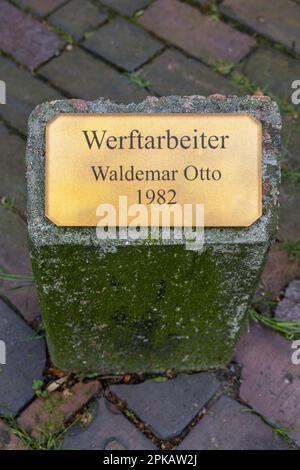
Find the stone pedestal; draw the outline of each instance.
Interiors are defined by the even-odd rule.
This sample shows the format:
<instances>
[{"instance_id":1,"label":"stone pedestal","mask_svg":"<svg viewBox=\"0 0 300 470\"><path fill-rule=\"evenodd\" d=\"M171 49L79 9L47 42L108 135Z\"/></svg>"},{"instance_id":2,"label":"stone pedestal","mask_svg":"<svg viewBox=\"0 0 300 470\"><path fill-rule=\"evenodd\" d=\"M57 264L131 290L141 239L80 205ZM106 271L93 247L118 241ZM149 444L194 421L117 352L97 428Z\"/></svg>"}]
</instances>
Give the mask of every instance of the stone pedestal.
<instances>
[{"instance_id":1,"label":"stone pedestal","mask_svg":"<svg viewBox=\"0 0 300 470\"><path fill-rule=\"evenodd\" d=\"M226 98L218 95L208 98L198 96L186 97L149 98L140 104L118 105L102 100L87 103L79 100L58 101L41 105L34 110L30 118L27 155L28 203L28 224L32 261L51 358L56 366L74 372L122 373L127 372L158 373L170 367L178 371L195 371L223 366L231 359L241 326L257 284L265 256L276 231L279 176L278 162L280 150L280 136L281 120L276 104L265 97ZM57 227L45 217L44 198L45 129L48 122L58 113L247 113L261 121L263 129L263 215L249 228L205 228L205 245L202 251L188 251L181 241L156 243L150 239L141 244L134 241L110 240L97 240L95 228Z\"/></svg>"}]
</instances>

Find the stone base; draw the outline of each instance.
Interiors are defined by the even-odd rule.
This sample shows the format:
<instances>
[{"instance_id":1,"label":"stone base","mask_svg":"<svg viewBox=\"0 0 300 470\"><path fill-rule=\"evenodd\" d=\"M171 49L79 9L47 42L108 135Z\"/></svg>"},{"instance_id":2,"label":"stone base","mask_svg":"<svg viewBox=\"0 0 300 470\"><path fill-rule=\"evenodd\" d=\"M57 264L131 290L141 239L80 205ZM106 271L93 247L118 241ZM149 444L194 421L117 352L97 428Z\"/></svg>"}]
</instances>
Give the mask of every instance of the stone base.
<instances>
[{"instance_id":1,"label":"stone base","mask_svg":"<svg viewBox=\"0 0 300 470\"><path fill-rule=\"evenodd\" d=\"M33 268L39 288L41 306L46 327L49 347L52 359L60 368L75 372L123 373L127 372L146 373L157 373L171 367L178 371L191 371L221 367L231 359L243 319L255 288L260 268L267 248L266 244L254 245L239 244L230 246L218 245L210 246L202 253L185 250L183 246L122 247L115 253L101 254L97 248L74 246L44 247L33 251Z\"/></svg>"}]
</instances>

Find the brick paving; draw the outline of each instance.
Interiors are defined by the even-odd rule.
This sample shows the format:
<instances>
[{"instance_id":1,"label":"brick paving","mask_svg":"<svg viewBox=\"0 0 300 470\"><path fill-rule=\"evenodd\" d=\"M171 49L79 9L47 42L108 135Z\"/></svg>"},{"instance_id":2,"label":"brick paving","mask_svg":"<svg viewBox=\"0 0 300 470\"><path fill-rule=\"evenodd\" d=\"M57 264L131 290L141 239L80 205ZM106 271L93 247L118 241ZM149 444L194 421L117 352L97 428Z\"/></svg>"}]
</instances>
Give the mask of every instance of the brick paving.
<instances>
[{"instance_id":1,"label":"brick paving","mask_svg":"<svg viewBox=\"0 0 300 470\"><path fill-rule=\"evenodd\" d=\"M84 47L119 67L128 71L133 71L146 62L163 48L162 44L138 26L121 18L117 18L101 28L84 42Z\"/></svg>"},{"instance_id":2,"label":"brick paving","mask_svg":"<svg viewBox=\"0 0 300 470\"><path fill-rule=\"evenodd\" d=\"M18 419L18 424L29 433L33 438L37 440L48 434L53 434L60 431L66 421L67 422L100 391L102 385L97 381L92 381L88 383L76 383L73 387L62 392L58 391L51 394L45 398L37 398L23 411Z\"/></svg>"},{"instance_id":3,"label":"brick paving","mask_svg":"<svg viewBox=\"0 0 300 470\"><path fill-rule=\"evenodd\" d=\"M130 16L134 14L134 13L143 9L151 3L151 0L121 0L123 1L117 0L101 0L101 3L123 15Z\"/></svg>"},{"instance_id":4,"label":"brick paving","mask_svg":"<svg viewBox=\"0 0 300 470\"><path fill-rule=\"evenodd\" d=\"M300 141L299 122L291 115L284 115L283 118L282 141L283 149L283 163L288 162L289 167L297 170L299 163L297 157L297 153L300 145Z\"/></svg>"},{"instance_id":5,"label":"brick paving","mask_svg":"<svg viewBox=\"0 0 300 470\"><path fill-rule=\"evenodd\" d=\"M300 227L300 222L299 217L296 217L296 215L300 206L300 196L298 187L288 180L287 183L283 184L282 185L280 197L280 205L281 209L280 213L279 238L282 240L291 240L296 241L299 239Z\"/></svg>"},{"instance_id":6,"label":"brick paving","mask_svg":"<svg viewBox=\"0 0 300 470\"><path fill-rule=\"evenodd\" d=\"M18 214L11 210L0 207L0 226L4 228L0 232L0 262L1 270L22 276L31 276L31 264L28 251L27 240L26 223ZM39 315L39 310L35 287L32 282L15 282L7 280L3 281L0 280L0 290L1 296L8 300L13 304L28 323L33 323Z\"/></svg>"},{"instance_id":7,"label":"brick paving","mask_svg":"<svg viewBox=\"0 0 300 470\"><path fill-rule=\"evenodd\" d=\"M15 0L14 4L15 3L25 10L27 10L39 16L45 16L47 15L60 6L64 4L66 0L49 0L45 1L37 0Z\"/></svg>"},{"instance_id":8,"label":"brick paving","mask_svg":"<svg viewBox=\"0 0 300 470\"><path fill-rule=\"evenodd\" d=\"M168 49L156 58L150 63L141 69L141 74L149 83L150 92L160 96L171 94L186 95L196 94L209 95L213 94L217 90L222 94L234 94L238 89L232 84L228 78L222 76L204 64L191 58L187 57L180 52L173 49Z\"/></svg>"},{"instance_id":9,"label":"brick paving","mask_svg":"<svg viewBox=\"0 0 300 470\"><path fill-rule=\"evenodd\" d=\"M66 51L60 56L41 68L39 72L42 77L46 78L73 98L94 99L101 96L119 101L127 102L143 100L147 95L146 91L132 83L123 75L110 66L79 48L75 48L70 51ZM80 69L80 74L78 77L78 69Z\"/></svg>"},{"instance_id":10,"label":"brick paving","mask_svg":"<svg viewBox=\"0 0 300 470\"><path fill-rule=\"evenodd\" d=\"M121 413L115 406L108 402L105 398L101 397L99 400L91 404L89 411L90 417L86 418L90 421L89 427L85 425L85 420L77 422L66 434L61 448L67 449L90 450L153 450L158 448L146 437L128 420Z\"/></svg>"},{"instance_id":11,"label":"brick paving","mask_svg":"<svg viewBox=\"0 0 300 470\"><path fill-rule=\"evenodd\" d=\"M1 24L0 45L0 49L9 54L14 56L17 61L31 69L35 68L52 57L63 47L64 43L61 39L42 23L35 20L22 12L4 0L0 0L0 20Z\"/></svg>"},{"instance_id":12,"label":"brick paving","mask_svg":"<svg viewBox=\"0 0 300 470\"><path fill-rule=\"evenodd\" d=\"M1 163L0 184L1 191L0 198L5 197L14 201L14 206L24 215L26 211L25 171L25 163L24 159L25 149L25 144L24 140L7 128L4 124L0 123L0 143ZM11 156L14 155L14 165L11 165Z\"/></svg>"},{"instance_id":13,"label":"brick paving","mask_svg":"<svg viewBox=\"0 0 300 470\"><path fill-rule=\"evenodd\" d=\"M159 383L149 380L137 385L114 385L109 388L117 398L122 401L146 424L150 426L154 434L161 439L165 440L169 440L180 435L189 424L204 407L217 391L219 387L219 382L212 374L202 373L203 374L186 375L182 375L173 380L169 380Z\"/></svg>"},{"instance_id":14,"label":"brick paving","mask_svg":"<svg viewBox=\"0 0 300 470\"><path fill-rule=\"evenodd\" d=\"M213 4L214 2L214 0L195 0L195 3L201 6L205 7Z\"/></svg>"},{"instance_id":15,"label":"brick paving","mask_svg":"<svg viewBox=\"0 0 300 470\"><path fill-rule=\"evenodd\" d=\"M64 32L79 40L83 37L85 33L88 33L97 28L107 20L108 16L105 10L99 8L89 1L82 2L81 0L72 0L67 3L61 8L50 15L49 20L51 23L57 26Z\"/></svg>"},{"instance_id":16,"label":"brick paving","mask_svg":"<svg viewBox=\"0 0 300 470\"><path fill-rule=\"evenodd\" d=\"M242 365L242 378L240 390L240 398L265 417L275 424L285 429L290 436L300 445L300 383L299 366L293 365L291 360L292 352L291 343L278 334L267 329L257 324L250 325L249 331L245 331L239 344L236 354L236 360Z\"/></svg>"},{"instance_id":17,"label":"brick paving","mask_svg":"<svg viewBox=\"0 0 300 470\"><path fill-rule=\"evenodd\" d=\"M26 450L26 448L20 439L17 438L13 433L9 427L9 426L4 423L4 422L0 420L0 450Z\"/></svg>"},{"instance_id":18,"label":"brick paving","mask_svg":"<svg viewBox=\"0 0 300 470\"><path fill-rule=\"evenodd\" d=\"M282 319L295 320L300 321L300 280L293 280L288 286L285 292L285 296L278 304L275 311L275 316Z\"/></svg>"},{"instance_id":19,"label":"brick paving","mask_svg":"<svg viewBox=\"0 0 300 470\"><path fill-rule=\"evenodd\" d=\"M255 40L249 36L234 29L225 23L217 22L207 16L202 15L198 10L177 0L157 0L146 11L140 18L140 23L156 35L168 42L175 45L196 58L211 64L219 60L227 62L237 62L243 58L251 49L255 44Z\"/></svg>"},{"instance_id":20,"label":"brick paving","mask_svg":"<svg viewBox=\"0 0 300 470\"><path fill-rule=\"evenodd\" d=\"M34 394L32 387L33 380L42 379L46 360L45 351L45 345L43 340L35 338L35 332L11 309L7 305L4 301L0 299L0 315L1 319L0 328L0 339L6 343L6 351L7 363L0 366L0 415L15 415L33 398Z\"/></svg>"},{"instance_id":21,"label":"brick paving","mask_svg":"<svg viewBox=\"0 0 300 470\"><path fill-rule=\"evenodd\" d=\"M0 75L2 80L9 84L7 88L7 105L0 107L0 116L11 126L25 136L27 132L27 123L29 115L33 108L38 104L45 101L49 101L62 98L62 95L51 86L35 78L26 70L19 67L14 63L8 59L0 57Z\"/></svg>"},{"instance_id":22,"label":"brick paving","mask_svg":"<svg viewBox=\"0 0 300 470\"><path fill-rule=\"evenodd\" d=\"M269 47L262 47L253 53L246 62L243 71L244 73L250 80L258 85L268 93L271 93L283 99L289 99L291 92L291 84L294 79L300 75L300 65L299 61ZM280 70L280 73L274 73L274 70Z\"/></svg>"},{"instance_id":23,"label":"brick paving","mask_svg":"<svg viewBox=\"0 0 300 470\"><path fill-rule=\"evenodd\" d=\"M271 39L272 41L280 43L290 50L300 54L300 32L299 28L300 18L300 13L298 5L291 0L273 0L270 2L267 0L252 0L250 3L243 0L224 0L220 8L223 13L233 19L251 28L255 31Z\"/></svg>"},{"instance_id":24,"label":"brick paving","mask_svg":"<svg viewBox=\"0 0 300 470\"><path fill-rule=\"evenodd\" d=\"M202 419L192 430L179 446L178 450L278 450L288 450L289 446L259 417L244 406L227 396L222 396L211 408Z\"/></svg>"},{"instance_id":25,"label":"brick paving","mask_svg":"<svg viewBox=\"0 0 300 470\"><path fill-rule=\"evenodd\" d=\"M1 161L0 184L0 271L31 277L31 269L26 236L26 197L24 171L24 154L28 115L37 104L66 97L92 99L102 96L121 102L141 101L148 95L193 95L266 93L278 98L283 118L283 172L278 240L269 253L254 304L261 311L281 319L299 319L299 290L300 268L299 250L300 224L299 212L300 200L299 173L300 123L299 106L291 106L291 82L300 78L300 3L294 0L219 0L88 0L84 2L76 0L0 0L0 78L7 84L7 105L0 105L0 149ZM243 333L233 362L221 371L179 376L170 380L162 377L126 384L128 377L120 378L120 383L106 379L80 381L46 365L44 340L40 338L40 318L35 286L30 279L17 282L0 279L0 340L6 340L8 362L0 368L0 449L21 449L26 445L14 435L8 416L13 414L19 427L23 428L37 441L56 434L65 425L68 430L57 447L84 449L285 449L300 443L300 366L293 365L291 343L278 334L255 323ZM45 388L58 377L63 377L63 384L45 397L35 397L31 384L38 379L44 380ZM289 250L281 243L289 239ZM291 441L283 439L285 434Z\"/></svg>"},{"instance_id":26,"label":"brick paving","mask_svg":"<svg viewBox=\"0 0 300 470\"><path fill-rule=\"evenodd\" d=\"M280 293L290 281L296 278L300 278L300 261L296 261L291 258L286 250L283 249L279 243L273 245L269 252L267 260L261 277L261 281L264 291L271 293L274 298L278 297Z\"/></svg>"}]
</instances>

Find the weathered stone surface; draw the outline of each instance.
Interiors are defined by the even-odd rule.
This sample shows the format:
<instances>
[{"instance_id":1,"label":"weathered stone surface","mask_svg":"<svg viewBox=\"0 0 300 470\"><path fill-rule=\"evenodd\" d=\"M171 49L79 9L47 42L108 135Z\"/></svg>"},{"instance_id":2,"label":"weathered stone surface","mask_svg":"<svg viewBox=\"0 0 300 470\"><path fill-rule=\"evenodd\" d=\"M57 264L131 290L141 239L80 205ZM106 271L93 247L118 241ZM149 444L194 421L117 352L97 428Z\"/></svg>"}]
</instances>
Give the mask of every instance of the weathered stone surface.
<instances>
[{"instance_id":1,"label":"weathered stone surface","mask_svg":"<svg viewBox=\"0 0 300 470\"><path fill-rule=\"evenodd\" d=\"M300 276L300 262L291 260L288 252L281 247L279 243L273 245L268 254L267 260L261 278L262 284L264 291L269 292L272 297L276 297L285 286L293 279Z\"/></svg>"},{"instance_id":2,"label":"weathered stone surface","mask_svg":"<svg viewBox=\"0 0 300 470\"><path fill-rule=\"evenodd\" d=\"M27 234L26 223L15 213L12 210L0 208L0 224L1 228L0 235L0 269L15 275L31 276L31 264L28 251L27 242ZM0 293L5 297L13 304L27 321L31 323L39 317L39 309L35 286L32 282L21 281L17 282L5 281L0 280Z\"/></svg>"},{"instance_id":3,"label":"weathered stone surface","mask_svg":"<svg viewBox=\"0 0 300 470\"><path fill-rule=\"evenodd\" d=\"M225 0L220 6L221 11L229 17L242 23L274 41L281 43L291 50L300 53L300 32L299 28L300 18L300 7L290 0L272 0L272 2L265 0L253 0L249 2L242 0Z\"/></svg>"},{"instance_id":4,"label":"weathered stone surface","mask_svg":"<svg viewBox=\"0 0 300 470\"><path fill-rule=\"evenodd\" d=\"M268 47L262 47L250 55L243 69L244 74L253 82L270 93L283 99L289 100L293 91L291 87L292 82L300 75L300 65L299 61Z\"/></svg>"},{"instance_id":5,"label":"weathered stone surface","mask_svg":"<svg viewBox=\"0 0 300 470\"><path fill-rule=\"evenodd\" d=\"M240 391L240 396L242 400L246 402L257 411L273 422L285 428L289 435L300 445L300 384L299 365L292 365L292 354L294 350L290 347L292 343L287 341L280 335L255 323L251 324L250 331L246 330L242 336L238 346L236 358L242 367L242 381Z\"/></svg>"},{"instance_id":6,"label":"weathered stone surface","mask_svg":"<svg viewBox=\"0 0 300 470\"><path fill-rule=\"evenodd\" d=\"M165 440L169 440L180 435L190 422L194 419L216 392L220 384L213 374L203 373L192 375L180 375L175 379L162 382L156 382L152 380L148 380L143 383L136 385L113 385L109 388L117 398L123 402L146 424L150 426L154 434L159 438Z\"/></svg>"},{"instance_id":7,"label":"weathered stone surface","mask_svg":"<svg viewBox=\"0 0 300 470\"><path fill-rule=\"evenodd\" d=\"M27 123L29 115L33 108L41 102L54 100L63 98L60 94L50 86L32 77L30 73L18 67L12 62L4 58L0 57L0 76L7 84L7 104L3 106L0 106L0 115L16 129L26 135L27 131Z\"/></svg>"},{"instance_id":8,"label":"weathered stone surface","mask_svg":"<svg viewBox=\"0 0 300 470\"><path fill-rule=\"evenodd\" d=\"M196 94L203 95L209 95L217 93L226 94L233 94L234 90L233 84L227 79L218 74L210 68L193 59L187 57L175 50L167 50L142 69L141 73L150 84L149 86L152 92L159 95L192 95Z\"/></svg>"},{"instance_id":9,"label":"weathered stone surface","mask_svg":"<svg viewBox=\"0 0 300 470\"><path fill-rule=\"evenodd\" d=\"M237 402L226 396L222 396L217 402L191 431L179 446L177 450L288 450L289 446L277 435L273 431L271 427L266 424L256 415Z\"/></svg>"},{"instance_id":10,"label":"weathered stone surface","mask_svg":"<svg viewBox=\"0 0 300 470\"><path fill-rule=\"evenodd\" d=\"M39 339L34 339L35 332L21 320L0 298L0 339L5 342L6 348L6 364L0 366L0 414L4 416L15 415L33 396L32 383L34 379L41 379L46 358L44 341Z\"/></svg>"},{"instance_id":11,"label":"weathered stone surface","mask_svg":"<svg viewBox=\"0 0 300 470\"><path fill-rule=\"evenodd\" d=\"M22 8L27 9L31 11L35 14L40 16L44 16L47 15L57 8L61 5L65 3L65 0L46 0L48 1L42 0L14 0L16 1L14 2Z\"/></svg>"},{"instance_id":12,"label":"weathered stone surface","mask_svg":"<svg viewBox=\"0 0 300 470\"><path fill-rule=\"evenodd\" d=\"M66 33L67 33L78 40L83 37L84 33L89 32L106 21L108 17L107 13L95 6L91 1L71 0L52 14L49 18L50 22L59 27Z\"/></svg>"},{"instance_id":13,"label":"weathered stone surface","mask_svg":"<svg viewBox=\"0 0 300 470\"><path fill-rule=\"evenodd\" d=\"M31 69L35 68L52 57L58 50L62 48L64 44L62 40L52 32L43 24L35 20L30 16L25 14L4 0L0 0L0 21L1 25L0 38L0 49L9 54L13 55L16 60Z\"/></svg>"},{"instance_id":14,"label":"weathered stone surface","mask_svg":"<svg viewBox=\"0 0 300 470\"><path fill-rule=\"evenodd\" d=\"M213 21L209 16L202 15L199 10L175 0L158 0L151 5L144 13L139 20L147 29L169 42L177 46L193 56L206 62L212 64L219 60L227 62L237 62L245 56L255 44L255 40L249 36L234 29L230 26L222 22Z\"/></svg>"},{"instance_id":15,"label":"weathered stone surface","mask_svg":"<svg viewBox=\"0 0 300 470\"><path fill-rule=\"evenodd\" d=\"M279 303L276 308L275 313L276 317L289 320L295 320L300 321L300 280L293 280L289 285L286 290L284 298Z\"/></svg>"},{"instance_id":16,"label":"weathered stone surface","mask_svg":"<svg viewBox=\"0 0 300 470\"><path fill-rule=\"evenodd\" d=\"M0 124L0 147L1 161L0 184L0 199L4 198L9 201L24 214L26 210L26 195L25 172L25 142L18 136L10 131L2 124Z\"/></svg>"},{"instance_id":17,"label":"weathered stone surface","mask_svg":"<svg viewBox=\"0 0 300 470\"><path fill-rule=\"evenodd\" d=\"M104 398L100 398L97 402L92 403L90 410L91 415L93 415L93 419L91 423L88 427L84 424L76 423L66 434L62 446L65 449L92 450L153 450L157 447L139 431L131 422L126 419L118 409Z\"/></svg>"},{"instance_id":18,"label":"weathered stone surface","mask_svg":"<svg viewBox=\"0 0 300 470\"><path fill-rule=\"evenodd\" d=\"M0 422L0 450L26 450L26 449L22 442L12 431L1 419Z\"/></svg>"},{"instance_id":19,"label":"weathered stone surface","mask_svg":"<svg viewBox=\"0 0 300 470\"><path fill-rule=\"evenodd\" d=\"M121 18L117 18L101 28L84 42L84 46L88 49L104 58L114 64L128 71L132 71L147 61L155 54L162 49L163 45L148 33L136 25Z\"/></svg>"},{"instance_id":20,"label":"weathered stone surface","mask_svg":"<svg viewBox=\"0 0 300 470\"><path fill-rule=\"evenodd\" d=\"M192 371L223 365L231 358L241 322L246 313L250 299L255 289L259 271L277 224L276 208L278 189L278 168L280 117L276 104L264 97L228 98L218 96L210 99L194 96L186 97L150 98L137 105L118 105L102 100L86 103L77 100L52 103L37 107L31 117L27 156L29 231L34 272L38 283L43 316L48 332L48 343L54 363L62 368L77 371L126 372L160 372L170 367L183 371ZM243 229L206 229L205 234L205 251L185 250L184 240L165 240L155 244L151 239L139 244L132 240L98 240L94 228L58 228L44 217L44 137L46 123L60 112L83 112L96 113L205 112L247 112L261 120L264 130L263 137L263 215L255 224Z\"/></svg>"},{"instance_id":21,"label":"weathered stone surface","mask_svg":"<svg viewBox=\"0 0 300 470\"><path fill-rule=\"evenodd\" d=\"M136 11L141 10L147 6L152 1L150 0L101 0L101 3L115 10L121 14L124 15L130 16L136 12Z\"/></svg>"},{"instance_id":22,"label":"weathered stone surface","mask_svg":"<svg viewBox=\"0 0 300 470\"><path fill-rule=\"evenodd\" d=\"M35 439L40 439L44 436L60 432L67 421L68 421L100 391L101 387L99 381L94 381L86 383L77 383L69 390L67 390L67 395L62 392L53 392L46 398L36 398L22 413L18 420L18 424L30 434Z\"/></svg>"},{"instance_id":23,"label":"weathered stone surface","mask_svg":"<svg viewBox=\"0 0 300 470\"><path fill-rule=\"evenodd\" d=\"M138 87L131 83L124 77L99 59L96 59L89 54L78 48L71 51L67 51L58 58L53 60L40 69L40 73L73 97L79 97L85 99L95 99L101 96L121 102L139 101L148 95L145 90ZM80 74L77 73L80 69Z\"/></svg>"}]
</instances>

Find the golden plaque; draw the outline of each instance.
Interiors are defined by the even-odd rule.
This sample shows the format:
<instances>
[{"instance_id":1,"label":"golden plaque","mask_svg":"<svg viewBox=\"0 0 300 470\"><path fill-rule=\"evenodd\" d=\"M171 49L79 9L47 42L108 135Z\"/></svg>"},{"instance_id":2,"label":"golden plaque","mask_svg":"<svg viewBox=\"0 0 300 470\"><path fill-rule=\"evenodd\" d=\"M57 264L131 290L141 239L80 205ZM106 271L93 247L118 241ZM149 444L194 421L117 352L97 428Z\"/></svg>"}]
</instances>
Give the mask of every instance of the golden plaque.
<instances>
[{"instance_id":1,"label":"golden plaque","mask_svg":"<svg viewBox=\"0 0 300 470\"><path fill-rule=\"evenodd\" d=\"M248 114L193 114L187 113L161 114L59 114L47 125L46 137L45 192L45 214L56 226L97 226L101 217L106 217L108 226L128 226L139 212L139 226L144 227L153 225L152 210L170 211L172 215L167 223L159 216L158 226L200 226L194 209L202 205L204 212L204 227L244 227L252 224L262 215L262 183L261 168L262 148L261 123ZM177 216L181 211L186 213L183 217ZM186 214L191 215L191 222Z\"/></svg>"}]
</instances>

